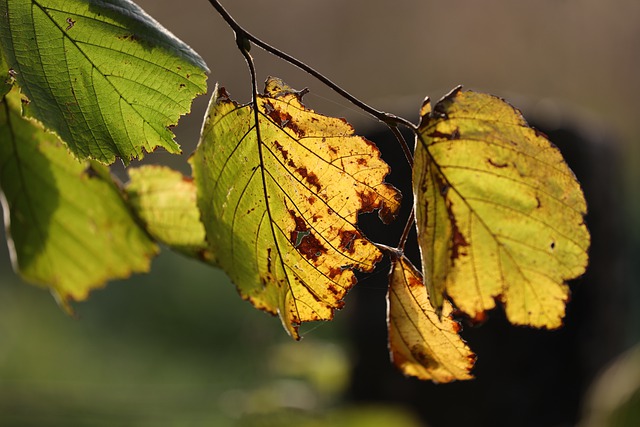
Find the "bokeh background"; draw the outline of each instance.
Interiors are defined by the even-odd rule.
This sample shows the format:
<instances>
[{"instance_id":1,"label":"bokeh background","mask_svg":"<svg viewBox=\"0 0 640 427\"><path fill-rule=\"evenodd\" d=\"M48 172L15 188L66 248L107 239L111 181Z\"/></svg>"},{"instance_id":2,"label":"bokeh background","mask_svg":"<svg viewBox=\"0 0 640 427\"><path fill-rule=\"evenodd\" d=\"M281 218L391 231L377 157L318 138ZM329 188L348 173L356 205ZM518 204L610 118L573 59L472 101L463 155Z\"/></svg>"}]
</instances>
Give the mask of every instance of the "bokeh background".
<instances>
[{"instance_id":1,"label":"bokeh background","mask_svg":"<svg viewBox=\"0 0 640 427\"><path fill-rule=\"evenodd\" d=\"M66 317L47 292L24 284L12 272L5 244L0 250L0 426L389 426L454 426L472 423L483 426L640 426L640 356L636 347L640 333L640 270L639 171L640 149L640 3L634 0L500 0L440 2L417 0L384 1L378 0L227 0L224 5L240 23L258 37L312 65L365 102L416 122L418 109L426 94L436 100L457 85L502 96L523 110L526 117L549 134L565 152L585 187L590 205L589 225L594 233L591 268L587 276L573 285L574 295L568 311L567 328L550 333L506 326L498 310L484 326L464 330L479 356L475 382L428 386L403 377L386 362L384 300L388 260L354 289L334 322L307 326L302 343L291 342L276 319L258 312L240 298L223 273L166 251L154 261L152 273L113 283L76 307L77 318ZM138 4L202 55L211 69L210 86L219 81L239 102L249 101L249 76L230 30L206 0L138 0ZM375 122L308 76L253 47L260 80L274 74L296 88L309 88L305 103L323 113L346 117L379 144L393 166L399 151ZM184 155L153 154L146 161L168 164L189 174L186 158L195 147L208 96L202 96L176 130ZM378 240L397 239L397 231L365 219L368 232ZM406 168L400 162L389 179L399 186L406 182Z\"/></svg>"}]
</instances>

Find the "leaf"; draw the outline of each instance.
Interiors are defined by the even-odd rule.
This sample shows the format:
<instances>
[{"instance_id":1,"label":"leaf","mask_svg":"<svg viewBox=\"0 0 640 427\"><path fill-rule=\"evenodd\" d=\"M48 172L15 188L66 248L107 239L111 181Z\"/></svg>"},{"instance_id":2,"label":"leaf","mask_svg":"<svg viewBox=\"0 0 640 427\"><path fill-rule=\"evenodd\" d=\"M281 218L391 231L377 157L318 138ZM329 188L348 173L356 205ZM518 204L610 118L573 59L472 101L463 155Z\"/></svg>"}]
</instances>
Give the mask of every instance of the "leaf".
<instances>
[{"instance_id":1,"label":"leaf","mask_svg":"<svg viewBox=\"0 0 640 427\"><path fill-rule=\"evenodd\" d=\"M243 298L248 299L258 308L280 316L284 326L294 338L298 338L297 326L302 322L332 319L334 310L343 306L343 297L356 281L353 270L371 271L382 256L380 251L361 234L356 225L358 214L377 210L385 222L392 220L399 206L399 192L383 181L389 170L373 143L353 134L353 128L343 120L320 115L302 105L301 95L277 79L270 78L266 84L265 94L257 97L258 112L250 105L241 106L230 100L224 89L217 89L212 97L199 145L191 161L198 193L198 202L210 247L217 256L219 264L233 280Z\"/></svg>"},{"instance_id":2,"label":"leaf","mask_svg":"<svg viewBox=\"0 0 640 427\"><path fill-rule=\"evenodd\" d=\"M483 317L484 312L494 307L496 297L502 301L510 322L538 327L555 328L561 325L569 290L564 282L583 274L588 260L589 233L584 223L586 205L580 186L558 150L540 133L529 127L519 112L501 99L489 95L462 91L458 88L437 103L432 112L428 99L422 107L413 174L417 228L427 286L434 306L441 307L445 291L452 299L456 306L473 318Z\"/></svg>"},{"instance_id":3,"label":"leaf","mask_svg":"<svg viewBox=\"0 0 640 427\"><path fill-rule=\"evenodd\" d=\"M458 334L460 326L452 317L453 307L448 301L444 301L441 316L437 314L429 299L427 289L424 285L421 274L406 257L393 260L390 276L390 284L387 296L388 312L389 346L393 362L403 373L424 380L431 380L441 383L474 378L470 373L475 361L476 357Z\"/></svg>"},{"instance_id":4,"label":"leaf","mask_svg":"<svg viewBox=\"0 0 640 427\"><path fill-rule=\"evenodd\" d=\"M126 187L129 205L132 208L153 238L186 255L198 258L207 262L214 263L213 254L209 251L205 236L204 226L200 220L200 214L196 202L196 188L192 179L184 176L179 172L166 167L153 165L127 169L131 180Z\"/></svg>"},{"instance_id":5,"label":"leaf","mask_svg":"<svg viewBox=\"0 0 640 427\"><path fill-rule=\"evenodd\" d=\"M10 74L10 70L3 53L0 48L0 99L4 97L12 88L12 78Z\"/></svg>"},{"instance_id":6,"label":"leaf","mask_svg":"<svg viewBox=\"0 0 640 427\"><path fill-rule=\"evenodd\" d=\"M26 280L48 287L67 310L69 300L84 300L91 290L100 287L108 280L127 277L133 272L145 272L149 270L150 260L157 252L157 247L134 221L110 175L107 168L96 163L77 162L55 135L46 132L34 122L21 116L21 97L16 87L0 104L0 188L11 256L15 269Z\"/></svg>"},{"instance_id":7,"label":"leaf","mask_svg":"<svg viewBox=\"0 0 640 427\"><path fill-rule=\"evenodd\" d=\"M161 26L130 0L0 0L0 35L10 66L15 70L18 81L30 102L28 112L58 134L76 156L112 163L118 155L127 165L131 158L138 158L160 146L172 153L180 153L180 148L173 140L173 133L167 128L176 124L180 115L189 112L191 101L196 95L206 92L206 65L196 53Z\"/></svg>"}]
</instances>

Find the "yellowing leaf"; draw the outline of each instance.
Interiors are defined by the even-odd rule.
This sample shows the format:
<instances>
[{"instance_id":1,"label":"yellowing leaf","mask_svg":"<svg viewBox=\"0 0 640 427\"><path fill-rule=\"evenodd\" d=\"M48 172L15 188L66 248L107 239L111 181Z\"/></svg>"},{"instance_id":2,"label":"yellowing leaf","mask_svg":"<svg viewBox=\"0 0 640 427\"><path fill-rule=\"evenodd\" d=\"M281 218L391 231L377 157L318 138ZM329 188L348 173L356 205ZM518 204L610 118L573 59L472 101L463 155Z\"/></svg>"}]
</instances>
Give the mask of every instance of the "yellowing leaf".
<instances>
[{"instance_id":1,"label":"yellowing leaf","mask_svg":"<svg viewBox=\"0 0 640 427\"><path fill-rule=\"evenodd\" d=\"M436 382L448 382L456 380L464 380L473 378L470 372L475 362L475 356L458 334L460 327L458 323L451 318L452 306L448 301L444 301L441 316L437 314L429 299L427 289L424 284L420 273L404 256L393 261L390 276L390 284L387 297L388 309L389 346L393 362L404 374L424 380L432 380Z\"/></svg>"},{"instance_id":2,"label":"yellowing leaf","mask_svg":"<svg viewBox=\"0 0 640 427\"><path fill-rule=\"evenodd\" d=\"M49 288L66 309L68 300L84 300L91 290L100 287L108 280L127 277L132 273L148 271L151 259L159 250L135 221L111 178L108 168L96 163L76 161L55 134L44 131L38 124L21 116L21 95L15 87L0 103L0 185L6 226L10 236L8 240L14 268L27 280Z\"/></svg>"},{"instance_id":3,"label":"yellowing leaf","mask_svg":"<svg viewBox=\"0 0 640 427\"><path fill-rule=\"evenodd\" d=\"M198 193L198 202L209 243L220 265L233 280L242 296L261 309L280 316L284 326L294 338L298 338L297 326L302 322L331 319L336 308L343 307L342 299L356 281L353 270L371 271L382 254L356 227L358 213L379 210L380 217L387 221L393 219L399 204L399 192L383 181L389 170L373 143L353 134L353 128L343 120L320 115L302 105L300 94L276 79L268 79L264 95L257 98L258 112L250 105L241 106L230 100L224 89L216 90L211 101L199 145L191 161Z\"/></svg>"},{"instance_id":4,"label":"yellowing leaf","mask_svg":"<svg viewBox=\"0 0 640 427\"><path fill-rule=\"evenodd\" d=\"M583 220L587 208L580 186L558 150L540 133L529 127L519 112L505 102L493 96L456 89L437 104L432 112L428 99L423 106L416 147L413 175L418 236L426 282L433 303L437 308L442 305L444 292L452 298L456 306L474 318L483 316L484 312L494 307L496 297L503 302L508 318L512 323L551 328L561 326L569 290L564 282L582 274L586 267L590 237Z\"/></svg>"},{"instance_id":5,"label":"yellowing leaf","mask_svg":"<svg viewBox=\"0 0 640 427\"><path fill-rule=\"evenodd\" d=\"M136 168L130 168L128 172L131 180L126 187L129 204L144 224L146 229L156 240L169 246L173 249L186 255L198 258L209 263L213 263L213 254L209 251L206 241L204 227L200 220L200 215L196 202L196 188L192 179L184 176L179 172L163 166L149 165Z\"/></svg>"}]
</instances>

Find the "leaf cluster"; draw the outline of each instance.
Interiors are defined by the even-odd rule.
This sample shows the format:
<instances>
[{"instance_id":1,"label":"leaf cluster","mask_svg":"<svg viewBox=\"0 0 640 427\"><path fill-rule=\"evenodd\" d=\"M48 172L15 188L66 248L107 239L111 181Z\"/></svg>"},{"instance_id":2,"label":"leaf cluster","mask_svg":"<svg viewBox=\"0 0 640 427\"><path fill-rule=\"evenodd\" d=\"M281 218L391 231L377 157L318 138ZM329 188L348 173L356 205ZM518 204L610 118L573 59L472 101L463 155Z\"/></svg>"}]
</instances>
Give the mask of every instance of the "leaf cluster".
<instances>
[{"instance_id":1,"label":"leaf cluster","mask_svg":"<svg viewBox=\"0 0 640 427\"><path fill-rule=\"evenodd\" d=\"M565 282L584 273L590 237L583 220L587 208L579 185L557 149L543 135L528 126L519 111L497 97L456 88L432 107L428 98L421 108L419 125L368 106L313 69L246 32L216 1L210 1L235 32L238 46L250 69L253 97L247 105L235 102L223 87L215 86L204 121L198 147L191 157L192 178L162 166L128 167L129 181L123 184L112 176L107 166L119 159L125 164L157 149L180 153L171 130L196 96L206 92L207 65L198 55L129 0L1 0L0 137L0 185L13 267L26 280L50 289L64 308L71 310L68 302L84 300L90 291L113 279L148 270L160 244L225 270L243 297L259 309L279 316L286 331L297 340L301 323L331 319L356 281L354 271L371 272L384 255L391 257L388 298L389 347L393 361L405 374L441 382L470 378L475 356L460 336L454 311L478 321L500 301L512 323L547 328L560 327L569 291ZM302 69L390 127L412 168L413 210L397 246L392 248L370 241L358 227L358 215L376 211L384 224L395 220L401 201L400 192L384 180L390 171L375 144L358 135L344 119L323 116L303 104L304 91L296 91L277 78L269 78L262 93L257 88L255 66L249 50L253 44ZM402 253L410 231L415 227L421 254L421 270ZM415 134L415 147L412 151L397 128L407 127Z\"/></svg>"}]
</instances>

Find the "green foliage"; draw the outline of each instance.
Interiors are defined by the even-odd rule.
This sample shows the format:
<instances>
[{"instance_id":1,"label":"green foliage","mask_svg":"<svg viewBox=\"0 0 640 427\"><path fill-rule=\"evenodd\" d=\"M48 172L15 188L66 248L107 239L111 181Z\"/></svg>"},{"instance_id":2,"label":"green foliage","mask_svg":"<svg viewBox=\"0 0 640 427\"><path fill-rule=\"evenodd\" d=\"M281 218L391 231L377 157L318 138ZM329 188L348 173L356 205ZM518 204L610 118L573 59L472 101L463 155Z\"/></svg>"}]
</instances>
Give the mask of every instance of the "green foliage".
<instances>
[{"instance_id":1,"label":"green foliage","mask_svg":"<svg viewBox=\"0 0 640 427\"><path fill-rule=\"evenodd\" d=\"M4 96L0 109L0 180L5 218L11 238L10 244L14 265L26 280L50 287L60 302L66 306L69 299L84 300L91 289L101 286L108 280L126 277L133 272L148 272L151 259L159 250L134 220L107 168L99 164L74 159L55 135L44 130L35 122L21 115L22 100L17 87Z\"/></svg>"},{"instance_id":2,"label":"green foliage","mask_svg":"<svg viewBox=\"0 0 640 427\"><path fill-rule=\"evenodd\" d=\"M192 98L206 91L206 64L195 52L164 29L130 0L105 1L65 0L2 0L0 4L0 38L9 62L24 93L30 101L28 112L58 134L77 157L95 159L110 165L117 156L127 163L133 158L141 158L145 151L150 152L159 146L172 153L180 153L180 148L173 140L173 134L167 127L175 125L180 115L189 111Z\"/></svg>"},{"instance_id":3,"label":"green foliage","mask_svg":"<svg viewBox=\"0 0 640 427\"><path fill-rule=\"evenodd\" d=\"M253 97L247 105L237 105L221 87L214 90L198 147L191 159L193 179L161 166L130 169L130 181L122 187L104 166L119 158L125 165L160 146L171 153L181 152L170 129L189 109L194 96L205 92L207 67L202 59L129 0L0 0L1 81L0 92L0 185L15 269L26 279L50 288L66 308L69 300L84 300L89 291L109 280L147 270L160 244L223 269L237 286L241 296L267 312L279 315L286 330L297 340L300 323L331 319L356 281L354 271L370 272L385 254L392 259L389 299L390 348L395 362L404 373L438 381L469 379L474 356L457 334L460 328L450 316L455 306L477 319L501 298L513 323L552 328L560 325L568 292L565 281L580 275L586 267L589 236L583 221L586 208L580 187L557 150L543 136L530 129L517 110L493 96L456 90L431 109L429 102L422 106L420 125L377 110L360 101L305 64L252 36L231 18L217 1L209 1L233 30L250 71ZM258 94L255 64L249 53L252 43L305 71L390 127L413 170L413 200L415 216L411 215L396 248L370 242L358 227L358 214L376 211L384 223L394 220L400 204L400 193L384 180L389 171L374 143L355 135L352 127L342 119L323 116L302 105L303 91L297 91L270 77L263 94ZM422 254L422 272L411 265L402 252L414 225ZM415 162L398 126L407 127L416 137Z\"/></svg>"}]
</instances>

